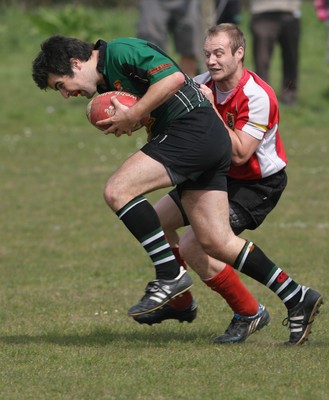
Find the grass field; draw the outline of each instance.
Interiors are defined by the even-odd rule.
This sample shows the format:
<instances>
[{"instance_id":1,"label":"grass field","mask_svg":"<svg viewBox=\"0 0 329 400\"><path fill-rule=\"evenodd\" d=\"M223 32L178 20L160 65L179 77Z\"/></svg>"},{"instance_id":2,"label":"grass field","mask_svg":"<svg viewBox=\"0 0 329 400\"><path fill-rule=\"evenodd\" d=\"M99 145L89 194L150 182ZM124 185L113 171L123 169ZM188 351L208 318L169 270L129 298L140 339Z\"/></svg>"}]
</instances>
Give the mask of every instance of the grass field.
<instances>
[{"instance_id":1,"label":"grass field","mask_svg":"<svg viewBox=\"0 0 329 400\"><path fill-rule=\"evenodd\" d=\"M270 291L246 277L241 277L258 299L268 307L272 317L272 324L240 345L216 347L211 344L212 338L224 331L232 316L225 302L204 286L194 273L194 293L199 305L199 316L193 324L181 324L171 321L152 327L139 326L126 316L127 309L139 299L147 281L153 278L153 269L143 250L106 206L102 197L103 186L109 176L122 161L145 142L145 133L141 130L131 138L105 137L89 125L85 116L86 99L63 100L57 93L45 93L36 88L31 78L31 61L39 50L39 43L58 26L63 33L95 39L134 35L135 10L104 10L101 14L92 9L66 9L26 11L13 8L0 11L1 54L0 77L2 92L0 130L1 230L0 257L0 400L98 400L191 399L195 400L328 399L329 320L326 303L315 324L308 345L296 348L286 348L280 344L287 339L289 331L280 324L286 315L284 307ZM326 39L325 26L316 20L312 2L304 5L301 62L300 101L296 108L281 107L281 131L289 158L289 184L278 207L259 230L245 234L257 243L282 267L298 281L314 287L328 297L328 253L329 207L328 166L329 84L325 53ZM277 53L272 71L274 88L279 88L279 57ZM80 17L69 25L64 18L77 13ZM162 191L148 196L152 202L159 198ZM248 33L247 14L242 27ZM249 53L245 64L252 69Z\"/></svg>"}]
</instances>

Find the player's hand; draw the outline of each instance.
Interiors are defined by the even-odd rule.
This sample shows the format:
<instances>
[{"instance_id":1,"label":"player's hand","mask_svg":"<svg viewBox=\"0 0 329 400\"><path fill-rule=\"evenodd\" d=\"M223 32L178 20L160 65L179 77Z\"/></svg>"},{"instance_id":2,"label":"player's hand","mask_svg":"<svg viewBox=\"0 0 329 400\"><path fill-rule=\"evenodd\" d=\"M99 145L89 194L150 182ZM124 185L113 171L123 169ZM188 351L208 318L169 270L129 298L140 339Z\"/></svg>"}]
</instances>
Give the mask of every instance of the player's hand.
<instances>
[{"instance_id":1,"label":"player's hand","mask_svg":"<svg viewBox=\"0 0 329 400\"><path fill-rule=\"evenodd\" d=\"M210 102L214 107L215 100L214 102L214 96L212 90L207 86L203 84L200 84L200 90L203 94Z\"/></svg>"},{"instance_id":2,"label":"player's hand","mask_svg":"<svg viewBox=\"0 0 329 400\"><path fill-rule=\"evenodd\" d=\"M97 124L99 126L110 125L107 129L103 131L105 135L106 134L113 134L118 137L124 134L131 136L133 130L138 122L133 119L132 118L131 108L128 107L119 102L114 96L111 101L115 109L114 113L111 117L104 120L98 121Z\"/></svg>"}]
</instances>

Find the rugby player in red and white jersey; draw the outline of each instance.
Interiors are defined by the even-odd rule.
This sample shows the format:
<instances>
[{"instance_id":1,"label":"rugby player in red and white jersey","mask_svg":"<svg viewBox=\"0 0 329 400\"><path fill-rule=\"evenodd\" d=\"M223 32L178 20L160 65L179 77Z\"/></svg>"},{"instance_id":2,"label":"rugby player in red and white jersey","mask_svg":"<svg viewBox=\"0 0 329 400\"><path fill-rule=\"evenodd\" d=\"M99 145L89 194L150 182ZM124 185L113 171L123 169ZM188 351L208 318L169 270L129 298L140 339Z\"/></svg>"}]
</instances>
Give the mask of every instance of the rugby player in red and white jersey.
<instances>
[{"instance_id":1,"label":"rugby player in red and white jersey","mask_svg":"<svg viewBox=\"0 0 329 400\"><path fill-rule=\"evenodd\" d=\"M286 169L287 159L279 133L279 115L278 102L273 89L255 74L244 67L245 39L243 32L234 24L220 24L209 29L204 44L205 61L208 71L194 78L201 90L212 103L218 115L226 125L232 141L232 163L227 180L230 211L230 223L234 233L238 235L246 229L252 230L260 226L268 214L276 205L287 183ZM203 282L225 299L233 311L234 316L226 331L215 339L214 343L242 342L251 334L268 324L270 317L265 307L259 304L240 280L237 274L231 266L208 256L197 241L193 233L184 236L184 240L180 242L176 229L189 224L181 204L177 191L173 190L159 201L155 206L168 240L181 264L185 261L199 275ZM313 320L322 302L322 296L314 290L296 283L288 274L262 254L261 268L240 268L235 263L234 268L256 280L267 287L279 297L288 310L287 324L290 330L288 345L303 344L307 340ZM196 316L196 304L190 291L177 298L172 300L160 310L133 318L138 322L152 324L168 319L191 322Z\"/></svg>"}]
</instances>

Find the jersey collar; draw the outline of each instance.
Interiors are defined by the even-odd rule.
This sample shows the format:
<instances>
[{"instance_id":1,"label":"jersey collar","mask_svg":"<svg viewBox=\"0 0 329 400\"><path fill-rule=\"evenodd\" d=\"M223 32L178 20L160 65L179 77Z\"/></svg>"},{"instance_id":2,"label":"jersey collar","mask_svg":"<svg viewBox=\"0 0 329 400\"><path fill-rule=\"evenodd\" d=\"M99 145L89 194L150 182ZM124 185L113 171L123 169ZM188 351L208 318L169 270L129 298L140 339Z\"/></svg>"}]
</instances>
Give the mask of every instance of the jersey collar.
<instances>
[{"instance_id":1,"label":"jersey collar","mask_svg":"<svg viewBox=\"0 0 329 400\"><path fill-rule=\"evenodd\" d=\"M97 66L97 71L101 73L104 77L104 79L107 83L107 85L98 85L97 88L97 92L99 93L103 93L109 90L109 87L108 82L105 75L104 74L105 63L107 46L107 42L104 42L106 41L99 39L96 43L94 47L94 50L98 50L99 54L99 56Z\"/></svg>"},{"instance_id":2,"label":"jersey collar","mask_svg":"<svg viewBox=\"0 0 329 400\"><path fill-rule=\"evenodd\" d=\"M249 78L248 72L246 68L243 68L243 72L242 76L239 81L237 85L226 99L221 103L217 103L222 105L224 105L225 104L232 99L239 90L239 89L245 85ZM211 84L209 86L212 90L213 91L217 104L216 88L215 83L212 79L211 82Z\"/></svg>"}]
</instances>

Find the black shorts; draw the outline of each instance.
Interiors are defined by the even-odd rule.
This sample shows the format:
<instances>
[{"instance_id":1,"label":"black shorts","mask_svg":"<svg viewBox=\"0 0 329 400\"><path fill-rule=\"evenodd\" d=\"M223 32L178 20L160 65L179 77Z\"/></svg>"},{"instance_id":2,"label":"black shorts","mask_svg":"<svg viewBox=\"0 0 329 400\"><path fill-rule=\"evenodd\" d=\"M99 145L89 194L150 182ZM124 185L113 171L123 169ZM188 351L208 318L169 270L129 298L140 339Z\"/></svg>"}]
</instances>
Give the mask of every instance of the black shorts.
<instances>
[{"instance_id":1,"label":"black shorts","mask_svg":"<svg viewBox=\"0 0 329 400\"><path fill-rule=\"evenodd\" d=\"M156 136L140 150L146 154L164 165L172 181L172 185L177 185L177 190L180 192L184 190L227 190L226 176L230 167L231 157L231 141L225 126L211 107L200 107L190 112L183 117L175 120L170 123L164 132Z\"/></svg>"},{"instance_id":2,"label":"black shorts","mask_svg":"<svg viewBox=\"0 0 329 400\"><path fill-rule=\"evenodd\" d=\"M275 207L283 192L287 184L287 176L285 170L283 170L260 180L252 180L248 181L244 180L239 180L228 178L228 195L230 206L233 210L236 205L246 213L250 218L249 224L243 228L245 229L254 230L261 224L269 213Z\"/></svg>"},{"instance_id":3,"label":"black shorts","mask_svg":"<svg viewBox=\"0 0 329 400\"><path fill-rule=\"evenodd\" d=\"M258 180L238 180L227 177L229 203L230 207L230 223L234 232L238 234L247 229L253 230L260 226L268 214L273 210L281 196L287 184L287 176L285 170L282 170L269 177ZM183 216L185 225L190 225L180 201L180 196L177 190L175 189L168 193L179 208Z\"/></svg>"}]
</instances>

